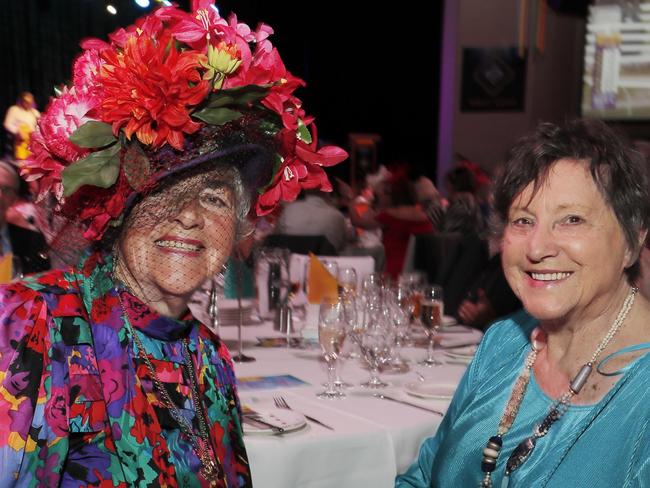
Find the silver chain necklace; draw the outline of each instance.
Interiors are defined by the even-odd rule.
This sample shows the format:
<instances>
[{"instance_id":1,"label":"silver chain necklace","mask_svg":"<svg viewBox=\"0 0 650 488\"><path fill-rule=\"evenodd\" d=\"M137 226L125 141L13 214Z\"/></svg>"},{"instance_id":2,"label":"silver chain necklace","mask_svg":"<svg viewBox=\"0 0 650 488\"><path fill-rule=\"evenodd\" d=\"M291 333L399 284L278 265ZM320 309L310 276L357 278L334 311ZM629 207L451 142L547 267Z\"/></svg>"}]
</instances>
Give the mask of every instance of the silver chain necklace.
<instances>
[{"instance_id":1,"label":"silver chain necklace","mask_svg":"<svg viewBox=\"0 0 650 488\"><path fill-rule=\"evenodd\" d=\"M212 453L206 419L207 415L200 399L195 370L189 353L189 342L187 338L182 339L183 359L186 372L190 378L191 398L199 425L199 434L197 435L189 421L184 417L160 380L150 360L142 343L130 321L119 290L115 289L124 318L124 322L129 330L138 351L138 356L144 361L157 393L161 402L180 427L182 431L190 441L195 452L201 463L201 472L204 478L214 487L218 486L220 479L226 480L222 475L222 469L218 461Z\"/></svg>"}]
</instances>

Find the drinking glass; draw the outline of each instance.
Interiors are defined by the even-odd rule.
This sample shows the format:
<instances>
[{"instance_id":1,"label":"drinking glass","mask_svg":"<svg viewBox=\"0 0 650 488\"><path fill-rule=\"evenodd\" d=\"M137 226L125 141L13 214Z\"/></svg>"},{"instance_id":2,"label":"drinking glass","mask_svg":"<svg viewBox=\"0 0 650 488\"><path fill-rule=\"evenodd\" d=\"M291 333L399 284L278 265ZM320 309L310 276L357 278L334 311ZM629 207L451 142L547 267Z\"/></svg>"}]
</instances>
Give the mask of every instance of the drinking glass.
<instances>
[{"instance_id":1,"label":"drinking glass","mask_svg":"<svg viewBox=\"0 0 650 488\"><path fill-rule=\"evenodd\" d=\"M344 299L348 299L356 297L357 279L357 275L355 269L347 267L341 267L338 272L338 279L339 293Z\"/></svg>"},{"instance_id":2,"label":"drinking glass","mask_svg":"<svg viewBox=\"0 0 650 488\"><path fill-rule=\"evenodd\" d=\"M337 375L337 362L343 346L346 335L346 321L344 305L340 300L324 300L320 307L318 332L319 330L319 342L323 351L324 357L327 363L328 381L325 390L317 394L318 398L336 399L345 398L345 394L336 387L335 382Z\"/></svg>"},{"instance_id":3,"label":"drinking glass","mask_svg":"<svg viewBox=\"0 0 650 488\"><path fill-rule=\"evenodd\" d=\"M418 364L428 366L438 366L443 363L434 358L435 338L439 331L442 321L444 307L443 300L443 290L441 286L435 285L427 285L422 290L422 295L420 299L420 321L426 333L429 340L427 352L427 358Z\"/></svg>"},{"instance_id":4,"label":"drinking glass","mask_svg":"<svg viewBox=\"0 0 650 488\"><path fill-rule=\"evenodd\" d=\"M379 378L379 368L390 360L390 348L389 331L384 327L380 325L374 325L367 328L362 332L359 343L362 355L368 365L370 372L370 379L360 385L363 387L371 389L383 388L390 385Z\"/></svg>"},{"instance_id":5,"label":"drinking glass","mask_svg":"<svg viewBox=\"0 0 650 488\"><path fill-rule=\"evenodd\" d=\"M391 369L395 372L406 372L410 369L408 365L408 361L401 355L401 349L406 341L409 339L408 332L412 310L412 303L408 294L408 290L402 285L399 284L386 291L384 302L384 309L387 315L388 327L392 328L393 334L392 348L390 364Z\"/></svg>"},{"instance_id":6,"label":"drinking glass","mask_svg":"<svg viewBox=\"0 0 650 488\"><path fill-rule=\"evenodd\" d=\"M413 286L411 284L399 281L393 290L394 304L401 312L401 316L395 321L399 322L398 329L398 338L400 345L410 344L412 341L409 331L410 326L413 321L413 317L416 309L414 290ZM406 323L402 323L405 316ZM419 304L417 308L419 309Z\"/></svg>"}]
</instances>

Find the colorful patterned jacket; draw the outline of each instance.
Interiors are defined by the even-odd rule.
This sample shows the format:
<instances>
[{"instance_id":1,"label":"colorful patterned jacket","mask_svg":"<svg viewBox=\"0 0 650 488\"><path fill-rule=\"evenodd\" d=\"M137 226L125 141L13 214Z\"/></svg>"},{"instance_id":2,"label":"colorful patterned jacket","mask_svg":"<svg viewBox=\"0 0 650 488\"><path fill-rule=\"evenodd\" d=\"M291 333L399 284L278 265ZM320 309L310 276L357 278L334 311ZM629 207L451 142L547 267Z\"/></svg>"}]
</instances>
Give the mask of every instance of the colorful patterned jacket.
<instances>
[{"instance_id":1,"label":"colorful patterned jacket","mask_svg":"<svg viewBox=\"0 0 650 488\"><path fill-rule=\"evenodd\" d=\"M0 486L43 487L209 486L199 474L199 460L176 422L160 403L146 366L137 354L129 329L125 325L125 311L149 355L157 374L184 415L197 427L186 370L182 365L181 336L189 338L190 350L199 379L198 385L209 420L209 429L214 451L222 468L221 487L251 487L250 471L243 442L239 407L232 364L225 346L216 336L190 316L177 320L158 315L126 292L117 290L111 278L112 260L93 253L75 269L49 272L0 288Z\"/></svg>"}]
</instances>

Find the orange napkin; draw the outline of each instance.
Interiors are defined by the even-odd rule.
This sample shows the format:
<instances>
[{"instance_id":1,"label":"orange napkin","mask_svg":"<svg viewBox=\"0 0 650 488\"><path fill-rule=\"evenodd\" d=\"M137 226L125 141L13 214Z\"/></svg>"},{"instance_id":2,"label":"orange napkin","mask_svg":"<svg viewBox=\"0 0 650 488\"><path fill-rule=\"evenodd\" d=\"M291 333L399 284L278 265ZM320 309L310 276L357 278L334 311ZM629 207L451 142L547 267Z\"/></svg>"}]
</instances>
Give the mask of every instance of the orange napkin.
<instances>
[{"instance_id":1,"label":"orange napkin","mask_svg":"<svg viewBox=\"0 0 650 488\"><path fill-rule=\"evenodd\" d=\"M6 253L4 256L0 257L0 284L4 284L10 282L12 278L12 271L13 257L11 253Z\"/></svg>"},{"instance_id":2,"label":"orange napkin","mask_svg":"<svg viewBox=\"0 0 650 488\"><path fill-rule=\"evenodd\" d=\"M316 256L310 253L310 265L308 270L307 283L307 288L308 292L307 297L309 303L314 304L320 304L324 299L331 300L335 300L338 296L338 285L337 280L323 265Z\"/></svg>"}]
</instances>

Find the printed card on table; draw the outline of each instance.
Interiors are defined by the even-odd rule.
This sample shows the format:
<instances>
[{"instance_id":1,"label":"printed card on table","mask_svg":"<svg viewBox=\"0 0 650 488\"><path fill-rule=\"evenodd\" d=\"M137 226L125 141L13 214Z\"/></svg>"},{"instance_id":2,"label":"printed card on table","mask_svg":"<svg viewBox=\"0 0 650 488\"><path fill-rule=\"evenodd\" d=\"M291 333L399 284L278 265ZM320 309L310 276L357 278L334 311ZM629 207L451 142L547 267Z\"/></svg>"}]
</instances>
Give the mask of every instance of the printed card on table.
<instances>
[{"instance_id":1,"label":"printed card on table","mask_svg":"<svg viewBox=\"0 0 650 488\"><path fill-rule=\"evenodd\" d=\"M275 375L273 376L261 376L243 377L237 379L237 384L239 391L248 391L257 390L276 389L307 385L310 384L292 375Z\"/></svg>"}]
</instances>

